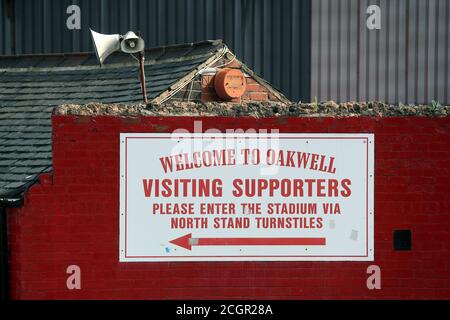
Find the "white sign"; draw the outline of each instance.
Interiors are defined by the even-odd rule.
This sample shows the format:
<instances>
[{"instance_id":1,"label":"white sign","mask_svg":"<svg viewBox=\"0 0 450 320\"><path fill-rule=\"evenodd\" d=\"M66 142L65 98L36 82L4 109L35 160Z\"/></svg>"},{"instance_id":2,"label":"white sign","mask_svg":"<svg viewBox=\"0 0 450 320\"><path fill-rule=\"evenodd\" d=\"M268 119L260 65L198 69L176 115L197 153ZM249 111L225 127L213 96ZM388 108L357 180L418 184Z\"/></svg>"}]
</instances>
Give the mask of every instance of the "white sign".
<instances>
[{"instance_id":1,"label":"white sign","mask_svg":"<svg viewBox=\"0 0 450 320\"><path fill-rule=\"evenodd\" d=\"M373 198L374 138L372 134L173 134L123 133L120 137L120 261L277 261L343 261L372 261L374 257Z\"/></svg>"}]
</instances>

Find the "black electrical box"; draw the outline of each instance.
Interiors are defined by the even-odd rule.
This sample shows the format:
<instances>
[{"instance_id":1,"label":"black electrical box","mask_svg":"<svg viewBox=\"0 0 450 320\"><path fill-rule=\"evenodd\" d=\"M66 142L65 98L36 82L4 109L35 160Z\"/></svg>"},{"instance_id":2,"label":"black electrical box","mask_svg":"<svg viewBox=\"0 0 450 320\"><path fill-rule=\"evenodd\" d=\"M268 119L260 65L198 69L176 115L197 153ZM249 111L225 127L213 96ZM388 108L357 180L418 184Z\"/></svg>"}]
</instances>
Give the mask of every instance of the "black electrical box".
<instances>
[{"instance_id":1,"label":"black electrical box","mask_svg":"<svg viewBox=\"0 0 450 320\"><path fill-rule=\"evenodd\" d=\"M394 243L394 250L399 251L410 251L412 247L412 235L411 230L395 230L393 235Z\"/></svg>"}]
</instances>

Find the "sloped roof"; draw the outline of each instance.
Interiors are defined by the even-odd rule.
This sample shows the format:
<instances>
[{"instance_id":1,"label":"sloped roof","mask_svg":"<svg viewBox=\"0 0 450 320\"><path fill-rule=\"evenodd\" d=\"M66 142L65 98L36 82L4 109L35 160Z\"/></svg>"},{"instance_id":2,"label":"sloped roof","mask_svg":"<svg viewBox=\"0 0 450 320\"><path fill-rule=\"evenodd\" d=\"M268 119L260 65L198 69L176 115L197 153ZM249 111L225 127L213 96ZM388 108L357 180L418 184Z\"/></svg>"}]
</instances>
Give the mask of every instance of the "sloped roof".
<instances>
[{"instance_id":1,"label":"sloped roof","mask_svg":"<svg viewBox=\"0 0 450 320\"><path fill-rule=\"evenodd\" d=\"M142 101L137 62L129 55L118 53L109 57L105 66L99 68L94 53L78 54L40 55L6 56L0 57L0 204L12 205L20 203L23 194L37 179L40 173L50 171L52 166L51 133L51 114L54 107L66 103L82 104L90 102L134 104ZM167 90L181 79L207 62L225 48L222 42L218 40L149 49L145 52L146 64L145 70L148 97L150 101Z\"/></svg>"}]
</instances>

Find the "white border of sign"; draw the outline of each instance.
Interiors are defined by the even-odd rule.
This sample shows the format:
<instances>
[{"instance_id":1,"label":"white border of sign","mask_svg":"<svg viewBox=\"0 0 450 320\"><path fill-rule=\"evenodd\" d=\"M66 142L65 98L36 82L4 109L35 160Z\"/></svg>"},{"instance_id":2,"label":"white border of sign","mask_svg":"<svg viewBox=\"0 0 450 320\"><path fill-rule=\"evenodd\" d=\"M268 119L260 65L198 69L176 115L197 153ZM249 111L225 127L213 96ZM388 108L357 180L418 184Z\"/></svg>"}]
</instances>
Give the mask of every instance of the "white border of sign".
<instances>
[{"instance_id":1,"label":"white border of sign","mask_svg":"<svg viewBox=\"0 0 450 320\"><path fill-rule=\"evenodd\" d=\"M207 257L209 256L178 257L175 260L174 257L131 257L125 255L126 203L125 197L126 177L125 162L126 164L126 138L138 137L159 138L163 136L171 139L195 137L197 138L201 137L208 138L230 136L238 138L269 138L273 135L269 133L254 133L248 134L226 133L120 133L120 183L119 242L119 262L169 262L204 261L374 261L374 135L365 133L357 134L347 134L335 133L320 134L298 133L277 133L276 137L281 138L305 136L312 139L318 138L322 139L327 138L333 139L342 138L366 139L366 153L367 157L366 164L367 175L366 184L366 255L362 256L272 256L232 257L222 256Z\"/></svg>"}]
</instances>

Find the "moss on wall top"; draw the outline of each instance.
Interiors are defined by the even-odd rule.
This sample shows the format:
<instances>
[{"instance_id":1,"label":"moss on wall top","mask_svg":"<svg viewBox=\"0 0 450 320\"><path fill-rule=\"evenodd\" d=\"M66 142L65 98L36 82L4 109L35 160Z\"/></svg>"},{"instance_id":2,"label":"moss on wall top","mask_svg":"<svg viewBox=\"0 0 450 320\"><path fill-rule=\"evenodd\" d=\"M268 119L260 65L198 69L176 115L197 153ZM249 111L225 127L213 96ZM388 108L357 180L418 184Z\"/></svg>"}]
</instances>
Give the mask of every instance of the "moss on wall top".
<instances>
[{"instance_id":1,"label":"moss on wall top","mask_svg":"<svg viewBox=\"0 0 450 320\"><path fill-rule=\"evenodd\" d=\"M78 115L95 116L103 115L132 117L141 115L148 116L222 116L237 117L241 116L260 117L286 116L293 117L341 117L364 116L417 116L440 117L450 116L450 106L442 106L436 102L430 105L390 105L379 102L350 102L338 104L332 101L312 103L295 103L287 105L271 102L249 103L238 104L218 102L199 103L187 102L171 102L158 105L144 104L129 105L121 104L106 104L90 103L82 105L66 104L55 108L54 115Z\"/></svg>"}]
</instances>

